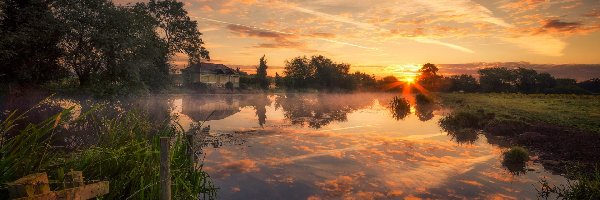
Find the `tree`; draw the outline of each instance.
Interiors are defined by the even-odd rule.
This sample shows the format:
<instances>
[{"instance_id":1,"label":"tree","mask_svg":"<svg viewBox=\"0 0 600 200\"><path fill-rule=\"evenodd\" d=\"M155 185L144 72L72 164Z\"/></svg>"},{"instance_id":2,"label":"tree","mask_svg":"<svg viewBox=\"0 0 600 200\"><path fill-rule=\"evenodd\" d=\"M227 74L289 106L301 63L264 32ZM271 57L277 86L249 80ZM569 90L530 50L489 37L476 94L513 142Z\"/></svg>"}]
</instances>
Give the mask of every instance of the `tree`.
<instances>
[{"instance_id":1,"label":"tree","mask_svg":"<svg viewBox=\"0 0 600 200\"><path fill-rule=\"evenodd\" d=\"M201 38L202 33L198 32L197 22L190 19L187 12L184 8L184 4L175 0L151 0L146 4L142 3L138 3L137 6L148 10L151 15L156 19L158 24L157 27L160 33L159 34L167 45L171 56L175 55L177 53L184 53L188 55L189 61L191 63L199 63L203 59L210 59L208 50L203 47L204 42Z\"/></svg>"},{"instance_id":2,"label":"tree","mask_svg":"<svg viewBox=\"0 0 600 200\"><path fill-rule=\"evenodd\" d=\"M479 89L479 85L477 81L473 76L465 74L461 74L463 75L456 75L452 76L449 78L451 82L450 91L456 91L473 92L477 91Z\"/></svg>"},{"instance_id":3,"label":"tree","mask_svg":"<svg viewBox=\"0 0 600 200\"><path fill-rule=\"evenodd\" d=\"M528 94L537 92L537 84L536 86L537 80L535 79L539 76L538 75L536 71L532 69L528 69L520 67L514 70L515 80L515 85L517 89L519 92Z\"/></svg>"},{"instance_id":4,"label":"tree","mask_svg":"<svg viewBox=\"0 0 600 200\"><path fill-rule=\"evenodd\" d=\"M270 82L267 76L267 71L268 65L267 67L267 62L264 55L260 58L259 65L256 69L257 72L256 77L260 88L264 90L268 89L269 87Z\"/></svg>"},{"instance_id":5,"label":"tree","mask_svg":"<svg viewBox=\"0 0 600 200\"><path fill-rule=\"evenodd\" d=\"M542 72L544 73L539 73L536 77L536 82L537 92L543 92L548 89L552 88L556 86L556 79L548 73L546 72Z\"/></svg>"},{"instance_id":6,"label":"tree","mask_svg":"<svg viewBox=\"0 0 600 200\"><path fill-rule=\"evenodd\" d=\"M480 85L483 92L514 92L515 90L514 83L515 85L516 77L513 71L503 67L495 67L493 68L487 68L478 70L480 77Z\"/></svg>"},{"instance_id":7,"label":"tree","mask_svg":"<svg viewBox=\"0 0 600 200\"><path fill-rule=\"evenodd\" d=\"M440 70L434 64L428 63L423 65L421 69L419 69L420 74L418 78L418 83L422 85L424 87L430 90L435 90L439 89L439 83L442 77L436 73Z\"/></svg>"},{"instance_id":8,"label":"tree","mask_svg":"<svg viewBox=\"0 0 600 200\"><path fill-rule=\"evenodd\" d=\"M315 71L314 66L310 65L308 60L305 56L303 57L297 57L290 60L286 62L284 70L286 87L290 88L304 88L308 87L313 77Z\"/></svg>"},{"instance_id":9,"label":"tree","mask_svg":"<svg viewBox=\"0 0 600 200\"><path fill-rule=\"evenodd\" d=\"M582 88L594 93L600 93L600 78L594 78L592 79L591 79L578 83L578 87L579 86Z\"/></svg>"},{"instance_id":10,"label":"tree","mask_svg":"<svg viewBox=\"0 0 600 200\"><path fill-rule=\"evenodd\" d=\"M284 86L283 78L276 72L274 80L276 87L280 87Z\"/></svg>"},{"instance_id":11,"label":"tree","mask_svg":"<svg viewBox=\"0 0 600 200\"><path fill-rule=\"evenodd\" d=\"M51 1L47 0L2 0L0 6L0 82L9 83L14 83L22 85L35 84L40 84L52 80L56 80L67 75L68 71L57 62L58 58L62 56L62 51L57 46L62 34L61 27L50 9Z\"/></svg>"}]
</instances>

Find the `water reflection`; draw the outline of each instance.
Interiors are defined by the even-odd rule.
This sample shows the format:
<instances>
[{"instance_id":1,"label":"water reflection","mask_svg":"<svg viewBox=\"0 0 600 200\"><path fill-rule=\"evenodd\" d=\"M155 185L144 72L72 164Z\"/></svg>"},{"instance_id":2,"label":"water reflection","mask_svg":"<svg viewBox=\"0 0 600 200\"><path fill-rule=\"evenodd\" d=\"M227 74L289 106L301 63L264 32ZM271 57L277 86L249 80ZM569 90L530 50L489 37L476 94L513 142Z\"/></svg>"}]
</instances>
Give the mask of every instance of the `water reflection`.
<instances>
[{"instance_id":1,"label":"water reflection","mask_svg":"<svg viewBox=\"0 0 600 200\"><path fill-rule=\"evenodd\" d=\"M289 94L285 95L276 96L275 103L275 109L282 108L285 117L295 125L307 125L312 128L318 129L335 121L339 122L343 122L347 120L347 114L357 110L371 105L374 99L370 98L362 98L365 96L360 96L344 94L334 94L330 95L318 94Z\"/></svg>"},{"instance_id":2,"label":"water reflection","mask_svg":"<svg viewBox=\"0 0 600 200\"><path fill-rule=\"evenodd\" d=\"M391 108L390 103L396 94L253 94L249 95L195 95L165 96L104 102L108 108L101 112L108 112L115 116L135 109L144 110L159 123L167 119L172 115L179 115L179 122L188 130L194 122L206 120L206 125L211 125L211 132L191 135L196 155L203 169L207 171L221 189L218 196L224 199L383 199L426 198L440 199L455 198L463 199L520 198L535 198L535 190L533 186L542 176L557 184L565 180L546 171L536 163L528 166L532 171L520 171L519 176L514 176L505 170L501 160L502 149L489 143L486 137L473 130L444 130L437 124L442 110L433 104L419 104L405 106L401 109ZM53 98L47 109L53 110L74 106L85 112L98 101Z\"/></svg>"}]
</instances>

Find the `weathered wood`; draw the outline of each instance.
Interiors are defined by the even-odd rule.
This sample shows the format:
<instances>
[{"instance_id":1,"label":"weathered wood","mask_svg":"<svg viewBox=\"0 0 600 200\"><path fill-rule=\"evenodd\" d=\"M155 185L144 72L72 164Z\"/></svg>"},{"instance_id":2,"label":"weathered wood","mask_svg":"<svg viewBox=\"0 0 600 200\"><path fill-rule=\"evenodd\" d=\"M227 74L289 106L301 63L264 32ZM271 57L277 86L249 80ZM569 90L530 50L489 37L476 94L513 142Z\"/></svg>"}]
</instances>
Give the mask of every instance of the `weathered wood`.
<instances>
[{"instance_id":1,"label":"weathered wood","mask_svg":"<svg viewBox=\"0 0 600 200\"><path fill-rule=\"evenodd\" d=\"M58 191L50 191L48 177L46 173L40 173L28 175L8 184L11 199L24 200L53 200L57 199L66 200L82 200L95 198L109 193L109 182L105 181L84 185L83 178L83 173L80 171L72 171L66 174L65 180L68 181L66 185L73 187Z\"/></svg>"},{"instance_id":2,"label":"weathered wood","mask_svg":"<svg viewBox=\"0 0 600 200\"><path fill-rule=\"evenodd\" d=\"M99 182L82 186L80 187L72 188L38 195L19 198L15 198L15 200L85 200L94 198L99 197L103 195L108 194L109 190L109 181L103 181Z\"/></svg>"},{"instance_id":3,"label":"weathered wood","mask_svg":"<svg viewBox=\"0 0 600 200\"><path fill-rule=\"evenodd\" d=\"M65 189L79 187L84 186L84 180L82 171L70 171L72 172L68 172L65 177Z\"/></svg>"},{"instance_id":4,"label":"weathered wood","mask_svg":"<svg viewBox=\"0 0 600 200\"><path fill-rule=\"evenodd\" d=\"M35 174L31 174L21 178L11 183L8 183L10 198L27 197L36 196L34 195L50 193L50 189L49 184L48 177L46 173L37 173Z\"/></svg>"},{"instance_id":5,"label":"weathered wood","mask_svg":"<svg viewBox=\"0 0 600 200\"><path fill-rule=\"evenodd\" d=\"M169 156L170 148L170 138L168 137L161 137L160 140L160 148L161 146L160 155L160 172L161 200L170 200L171 198L171 185L170 164L170 160Z\"/></svg>"}]
</instances>

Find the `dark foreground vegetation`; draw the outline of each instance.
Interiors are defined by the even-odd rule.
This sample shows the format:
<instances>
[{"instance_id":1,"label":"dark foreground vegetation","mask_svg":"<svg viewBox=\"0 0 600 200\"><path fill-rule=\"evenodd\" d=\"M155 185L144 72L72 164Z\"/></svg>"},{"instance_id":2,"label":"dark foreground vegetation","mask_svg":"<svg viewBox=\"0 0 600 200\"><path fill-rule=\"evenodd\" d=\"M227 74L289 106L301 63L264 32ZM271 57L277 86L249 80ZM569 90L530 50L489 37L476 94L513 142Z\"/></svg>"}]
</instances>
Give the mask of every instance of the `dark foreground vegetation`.
<instances>
[{"instance_id":1,"label":"dark foreground vegetation","mask_svg":"<svg viewBox=\"0 0 600 200\"><path fill-rule=\"evenodd\" d=\"M66 110L39 122L29 122L27 117L29 113L38 111L34 109L27 112L12 112L0 121L0 184L0 199L8 198L5 184L32 173L47 172L51 181L51 187L61 189L65 174L72 170L84 172L86 182L93 180L104 180L110 182L110 193L103 197L109 199L145 199L159 197L159 157L160 151L159 136L169 136L173 138L171 152L172 195L174 199L215 199L216 190L207 174L195 166L186 134L179 126L173 124L170 119L158 124L142 112L128 111L108 116L102 107L97 107L87 111L83 111L75 117L73 109ZM72 146L82 140L89 141L84 145ZM57 137L65 133L71 137ZM80 135L74 133L86 133Z\"/></svg>"},{"instance_id":2,"label":"dark foreground vegetation","mask_svg":"<svg viewBox=\"0 0 600 200\"><path fill-rule=\"evenodd\" d=\"M528 159L527 152L531 152L540 158L534 161L541 163L545 168L558 173L566 174L575 180L563 186L552 186L543 181L540 187L540 197L557 196L568 199L595 199L600 198L600 186L597 168L600 161L600 97L587 95L558 95L494 94L476 94L440 93L439 97L444 105L453 109L452 113L440 120L440 125L450 134L454 137L476 140L478 134L485 134L490 143L512 149L505 153L505 160L502 164L513 173L518 175L526 171L526 166L524 162Z\"/></svg>"}]
</instances>

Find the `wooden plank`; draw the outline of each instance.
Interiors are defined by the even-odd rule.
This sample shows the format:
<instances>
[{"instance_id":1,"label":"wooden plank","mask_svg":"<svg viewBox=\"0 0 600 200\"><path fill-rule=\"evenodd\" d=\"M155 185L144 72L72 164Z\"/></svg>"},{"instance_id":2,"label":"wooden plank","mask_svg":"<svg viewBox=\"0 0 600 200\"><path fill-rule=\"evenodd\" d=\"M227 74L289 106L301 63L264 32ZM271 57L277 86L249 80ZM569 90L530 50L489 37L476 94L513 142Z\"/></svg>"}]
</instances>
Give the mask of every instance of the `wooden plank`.
<instances>
[{"instance_id":1,"label":"wooden plank","mask_svg":"<svg viewBox=\"0 0 600 200\"><path fill-rule=\"evenodd\" d=\"M160 140L160 148L161 146L160 155L160 178L161 200L170 200L171 198L171 186L170 163L169 155L170 149L170 138L168 137L161 137Z\"/></svg>"},{"instance_id":2,"label":"wooden plank","mask_svg":"<svg viewBox=\"0 0 600 200\"><path fill-rule=\"evenodd\" d=\"M50 193L50 189L49 184L48 177L46 173L37 173L35 174L31 174L21 178L13 182L7 184L9 189L10 197L11 198L27 197L34 196L39 194L43 194Z\"/></svg>"},{"instance_id":3,"label":"wooden plank","mask_svg":"<svg viewBox=\"0 0 600 200\"><path fill-rule=\"evenodd\" d=\"M65 177L65 187L64 189L79 187L84 186L84 180L82 171L70 171L72 172L68 172Z\"/></svg>"},{"instance_id":4,"label":"wooden plank","mask_svg":"<svg viewBox=\"0 0 600 200\"><path fill-rule=\"evenodd\" d=\"M16 198L15 200L59 200L57 199L64 200L83 200L92 199L109 193L109 181L101 181L93 184L85 185L80 187L67 189L38 195L20 198Z\"/></svg>"}]
</instances>

